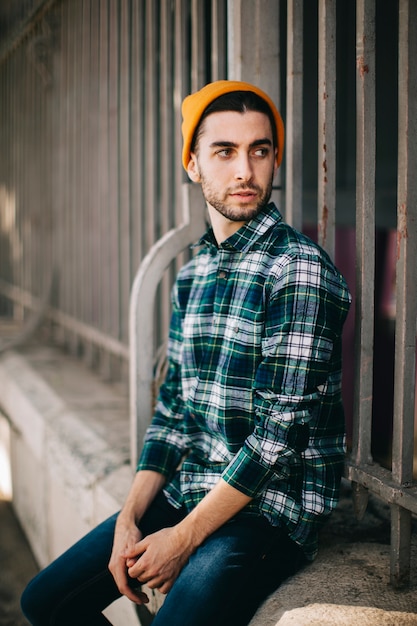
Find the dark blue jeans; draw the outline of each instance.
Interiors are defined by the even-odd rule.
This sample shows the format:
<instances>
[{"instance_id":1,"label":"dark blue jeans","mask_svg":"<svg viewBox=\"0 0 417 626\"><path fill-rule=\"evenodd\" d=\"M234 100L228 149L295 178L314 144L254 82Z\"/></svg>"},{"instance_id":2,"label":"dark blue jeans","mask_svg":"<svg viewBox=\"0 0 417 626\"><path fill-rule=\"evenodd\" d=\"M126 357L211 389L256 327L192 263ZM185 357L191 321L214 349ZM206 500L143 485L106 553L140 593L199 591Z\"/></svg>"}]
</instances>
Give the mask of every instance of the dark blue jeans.
<instances>
[{"instance_id":1,"label":"dark blue jeans","mask_svg":"<svg viewBox=\"0 0 417 626\"><path fill-rule=\"evenodd\" d=\"M153 626L243 626L248 624L260 603L286 578L297 571L303 563L302 551L278 528L273 528L263 519L239 515L210 536L192 556L180 574L153 621ZM22 611L33 626L96 626L110 624L101 611L121 596L107 567L112 548L116 514L97 527L42 571L29 583L22 596ZM141 521L140 529L146 535L179 522L185 513L172 508L161 493Z\"/></svg>"}]
</instances>

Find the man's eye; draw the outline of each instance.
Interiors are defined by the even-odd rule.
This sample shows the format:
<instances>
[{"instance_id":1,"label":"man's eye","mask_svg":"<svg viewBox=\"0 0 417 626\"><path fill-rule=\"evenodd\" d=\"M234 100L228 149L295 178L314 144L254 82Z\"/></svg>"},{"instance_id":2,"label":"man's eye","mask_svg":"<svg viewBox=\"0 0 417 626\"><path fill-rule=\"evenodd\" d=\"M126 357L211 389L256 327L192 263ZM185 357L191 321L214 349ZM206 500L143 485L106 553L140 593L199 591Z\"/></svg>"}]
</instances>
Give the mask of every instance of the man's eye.
<instances>
[{"instance_id":1,"label":"man's eye","mask_svg":"<svg viewBox=\"0 0 417 626\"><path fill-rule=\"evenodd\" d=\"M257 157L264 157L268 155L268 148L264 147L260 148L258 148L254 151L254 155Z\"/></svg>"},{"instance_id":2,"label":"man's eye","mask_svg":"<svg viewBox=\"0 0 417 626\"><path fill-rule=\"evenodd\" d=\"M230 156L231 152L232 151L228 148L224 148L222 149L217 151L216 154L222 158L226 158Z\"/></svg>"}]
</instances>

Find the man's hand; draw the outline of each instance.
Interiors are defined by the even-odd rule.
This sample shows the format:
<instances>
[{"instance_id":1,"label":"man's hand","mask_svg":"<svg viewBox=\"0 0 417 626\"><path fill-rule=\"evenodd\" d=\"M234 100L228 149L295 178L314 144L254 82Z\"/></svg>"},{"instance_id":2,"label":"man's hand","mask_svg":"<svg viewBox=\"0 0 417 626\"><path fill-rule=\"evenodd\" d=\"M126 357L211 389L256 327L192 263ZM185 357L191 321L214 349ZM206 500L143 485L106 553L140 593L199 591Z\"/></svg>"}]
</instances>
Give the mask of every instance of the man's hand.
<instances>
[{"instance_id":1,"label":"man's hand","mask_svg":"<svg viewBox=\"0 0 417 626\"><path fill-rule=\"evenodd\" d=\"M127 550L125 554L127 558L128 573L130 577L135 578L142 583L146 583L149 588L156 588L164 594L168 593L182 569L187 562L194 549L190 541L181 531L181 527L178 525L171 528L166 528L147 536L135 545L131 551Z\"/></svg>"},{"instance_id":2,"label":"man's hand","mask_svg":"<svg viewBox=\"0 0 417 626\"><path fill-rule=\"evenodd\" d=\"M149 602L147 595L140 591L138 582L138 590L133 589L132 580L128 575L127 556L143 537L138 527L138 522L142 517L157 494L162 488L165 482L165 477L154 471L142 470L136 474L124 506L117 519L116 523L112 554L108 566L118 588L121 593L137 604L141 604Z\"/></svg>"},{"instance_id":3,"label":"man's hand","mask_svg":"<svg viewBox=\"0 0 417 626\"><path fill-rule=\"evenodd\" d=\"M129 583L130 579L128 575L128 567L126 561L126 554L131 552L141 539L141 533L135 524L127 524L119 519L116 524L113 547L111 556L108 567L113 577L120 592L121 593L137 604L141 604L149 602L148 596L139 589L135 591Z\"/></svg>"},{"instance_id":4,"label":"man's hand","mask_svg":"<svg viewBox=\"0 0 417 626\"><path fill-rule=\"evenodd\" d=\"M204 540L250 502L251 498L229 485L221 479L196 507L183 520L173 527L160 530L143 538L137 527L138 522L157 493L163 486L165 478L156 472L143 470L137 473L125 505L117 520L112 554L109 564L109 568L121 593L137 604L142 604L149 601L146 594L132 588L132 579L136 579L139 585L145 582L149 588L156 588L166 594L170 590L179 574L191 555Z\"/></svg>"}]
</instances>

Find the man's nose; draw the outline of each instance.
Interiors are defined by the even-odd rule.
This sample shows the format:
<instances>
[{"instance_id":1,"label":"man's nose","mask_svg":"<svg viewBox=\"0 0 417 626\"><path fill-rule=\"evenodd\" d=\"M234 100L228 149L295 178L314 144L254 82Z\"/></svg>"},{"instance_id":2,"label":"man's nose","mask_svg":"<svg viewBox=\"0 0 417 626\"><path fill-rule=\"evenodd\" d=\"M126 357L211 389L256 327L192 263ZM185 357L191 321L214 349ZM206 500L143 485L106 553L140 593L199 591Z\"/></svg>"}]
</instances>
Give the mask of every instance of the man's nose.
<instances>
[{"instance_id":1,"label":"man's nose","mask_svg":"<svg viewBox=\"0 0 417 626\"><path fill-rule=\"evenodd\" d=\"M252 165L248 154L240 154L235 162L236 169L235 170L235 176L236 180L244 181L248 181L252 178L253 172Z\"/></svg>"}]
</instances>

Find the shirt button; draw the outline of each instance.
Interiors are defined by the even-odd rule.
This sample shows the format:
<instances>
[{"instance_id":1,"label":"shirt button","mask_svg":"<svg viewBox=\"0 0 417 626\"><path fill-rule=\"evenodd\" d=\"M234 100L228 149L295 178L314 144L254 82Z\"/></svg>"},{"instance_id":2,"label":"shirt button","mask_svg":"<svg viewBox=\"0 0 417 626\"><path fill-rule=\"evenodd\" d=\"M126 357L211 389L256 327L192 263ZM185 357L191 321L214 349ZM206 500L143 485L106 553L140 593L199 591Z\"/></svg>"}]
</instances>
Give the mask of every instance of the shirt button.
<instances>
[{"instance_id":1,"label":"shirt button","mask_svg":"<svg viewBox=\"0 0 417 626\"><path fill-rule=\"evenodd\" d=\"M219 275L218 273L219 278L224 279L228 278L227 277L227 273L224 271L223 270L219 271Z\"/></svg>"}]
</instances>

